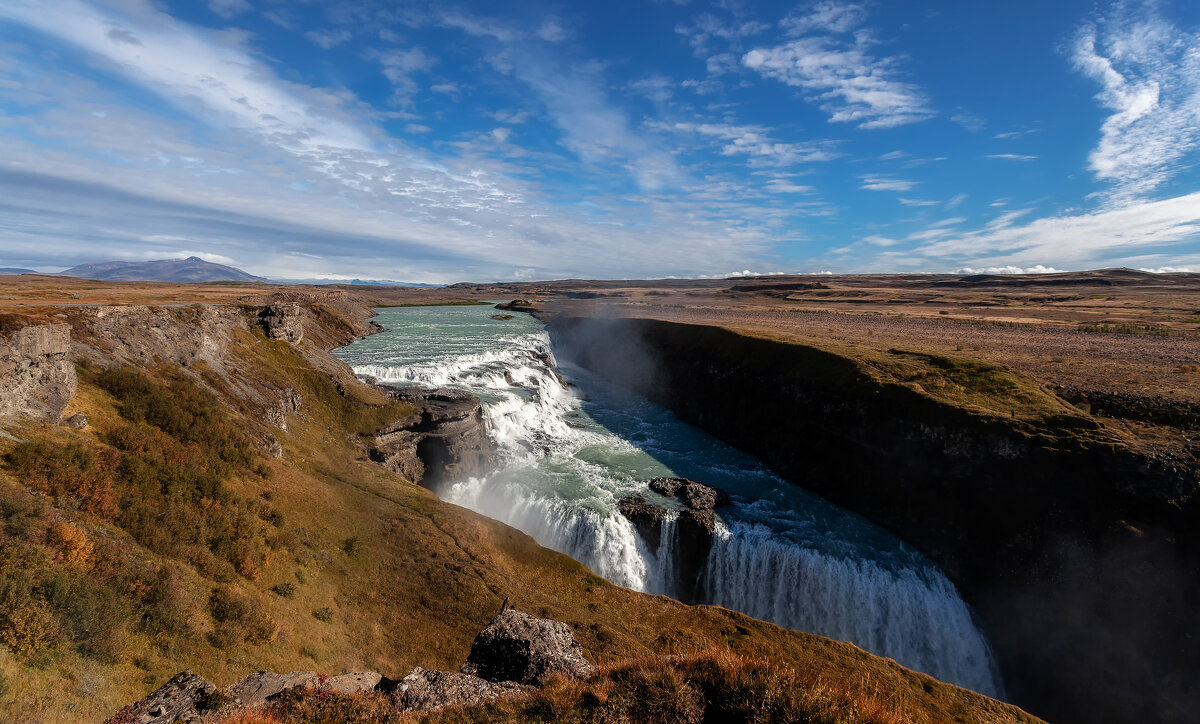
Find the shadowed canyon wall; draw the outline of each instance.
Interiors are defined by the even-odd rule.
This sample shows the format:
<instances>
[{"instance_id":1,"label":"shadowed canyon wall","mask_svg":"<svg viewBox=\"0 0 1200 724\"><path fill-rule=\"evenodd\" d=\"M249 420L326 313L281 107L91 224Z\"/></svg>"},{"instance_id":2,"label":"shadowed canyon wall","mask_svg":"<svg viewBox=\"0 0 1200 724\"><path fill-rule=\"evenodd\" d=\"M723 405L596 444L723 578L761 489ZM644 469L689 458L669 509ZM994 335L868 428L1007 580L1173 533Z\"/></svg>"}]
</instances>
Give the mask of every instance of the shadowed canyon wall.
<instances>
[{"instance_id":1,"label":"shadowed canyon wall","mask_svg":"<svg viewBox=\"0 0 1200 724\"><path fill-rule=\"evenodd\" d=\"M1098 434L1095 423L1080 415L1050 416L1038 422L981 414L938 401L904 385L879 381L855 361L814 348L744 336L719 328L646 320L557 318L550 323L556 355L646 396L721 439L758 456L782 476L892 530L938 563L976 609L990 638L1013 701L1053 721L1188 721L1200 703L1195 680L1200 668L1200 630L1192 615L1200 601L1197 585L1195 471L1131 450Z\"/></svg>"}]
</instances>

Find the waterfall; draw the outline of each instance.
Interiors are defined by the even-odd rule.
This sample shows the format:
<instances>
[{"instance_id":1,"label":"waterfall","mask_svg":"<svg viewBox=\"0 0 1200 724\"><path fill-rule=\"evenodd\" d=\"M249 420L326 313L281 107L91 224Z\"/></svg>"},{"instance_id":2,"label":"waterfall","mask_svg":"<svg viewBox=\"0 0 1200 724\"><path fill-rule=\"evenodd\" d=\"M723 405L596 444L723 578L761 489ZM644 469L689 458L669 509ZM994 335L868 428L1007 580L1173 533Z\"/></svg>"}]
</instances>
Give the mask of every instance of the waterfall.
<instances>
[{"instance_id":1,"label":"waterfall","mask_svg":"<svg viewBox=\"0 0 1200 724\"><path fill-rule=\"evenodd\" d=\"M484 349L460 350L390 365L379 355L359 363L348 353L356 373L392 384L451 385L469 390L483 399L487 425L499 448L500 468L486 478L457 481L438 491L441 497L523 530L541 544L571 556L611 582L640 591L672 595L676 588L674 503L647 493L645 478L675 472L668 463L687 455L694 477L717 476L735 503L718 510L717 532L697 589L699 599L788 627L847 641L939 678L997 697L1004 694L987 644L950 581L933 565L869 523L799 490L805 503L789 503L792 487L761 466L646 402L587 402L559 377L546 333L494 337ZM636 493L652 498L669 510L659 541L644 541L615 505L621 497ZM655 418L620 436L594 419L602 414L633 416L652 410ZM587 393L603 399L604 387L577 369L571 372ZM772 501L762 497L762 490L784 491ZM738 481L765 480L758 489Z\"/></svg>"}]
</instances>

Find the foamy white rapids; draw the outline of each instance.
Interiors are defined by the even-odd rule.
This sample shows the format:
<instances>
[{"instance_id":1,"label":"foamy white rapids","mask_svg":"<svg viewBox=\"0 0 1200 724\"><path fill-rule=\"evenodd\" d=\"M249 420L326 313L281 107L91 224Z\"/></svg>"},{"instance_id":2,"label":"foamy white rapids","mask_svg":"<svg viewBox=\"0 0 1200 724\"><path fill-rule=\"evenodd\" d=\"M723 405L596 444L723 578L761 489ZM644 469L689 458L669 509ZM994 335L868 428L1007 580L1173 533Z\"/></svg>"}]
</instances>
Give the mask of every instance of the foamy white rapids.
<instances>
[{"instance_id":1,"label":"foamy white rapids","mask_svg":"<svg viewBox=\"0 0 1200 724\"><path fill-rule=\"evenodd\" d=\"M698 598L788 627L847 641L938 678L994 696L1004 695L989 649L952 584L932 564L869 523L775 477L756 460L718 442L646 400L619 392L568 365L563 371L578 388L561 383L546 333L531 320L519 320L526 334L489 324L488 309L448 308L450 336L437 337L436 311L388 310L379 317L390 330L415 315L423 334L398 332L389 349L385 332L337 352L359 373L389 384L460 387L484 400L485 420L499 450L500 468L486 478L457 481L438 491L443 498L519 528L544 545L574 557L608 580L636 590L671 595L676 590L674 517L665 522L661 541L645 542L615 507L618 499L635 492L669 508L678 504L647 491L645 479L674 473L720 486L732 495L735 503L718 511L718 531L697 591Z\"/></svg>"}]
</instances>

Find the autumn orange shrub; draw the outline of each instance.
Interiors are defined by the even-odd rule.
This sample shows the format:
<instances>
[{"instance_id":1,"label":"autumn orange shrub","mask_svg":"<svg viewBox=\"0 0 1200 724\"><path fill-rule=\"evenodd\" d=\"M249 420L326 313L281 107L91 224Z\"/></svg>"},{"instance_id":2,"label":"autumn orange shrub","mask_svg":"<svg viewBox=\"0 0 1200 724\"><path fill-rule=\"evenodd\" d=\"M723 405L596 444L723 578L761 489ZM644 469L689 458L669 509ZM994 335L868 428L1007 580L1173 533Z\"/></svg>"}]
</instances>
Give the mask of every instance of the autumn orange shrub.
<instances>
[{"instance_id":1,"label":"autumn orange shrub","mask_svg":"<svg viewBox=\"0 0 1200 724\"><path fill-rule=\"evenodd\" d=\"M94 545L83 530L69 523L60 521L52 524L47 531L47 540L51 547L56 553L56 558L59 562L85 570L90 567Z\"/></svg>"}]
</instances>

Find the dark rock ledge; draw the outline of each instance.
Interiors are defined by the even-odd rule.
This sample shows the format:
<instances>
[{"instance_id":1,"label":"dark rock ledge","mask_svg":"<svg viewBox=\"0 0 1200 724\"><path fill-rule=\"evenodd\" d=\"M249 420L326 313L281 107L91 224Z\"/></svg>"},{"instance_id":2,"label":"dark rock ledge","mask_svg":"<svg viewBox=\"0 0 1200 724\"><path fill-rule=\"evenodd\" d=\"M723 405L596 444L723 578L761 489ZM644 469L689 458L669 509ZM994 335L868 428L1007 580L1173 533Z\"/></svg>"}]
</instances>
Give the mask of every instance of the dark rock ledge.
<instances>
[{"instance_id":1,"label":"dark rock ledge","mask_svg":"<svg viewBox=\"0 0 1200 724\"><path fill-rule=\"evenodd\" d=\"M672 541L662 541L662 529L669 512L663 507L647 501L642 495L632 495L618 500L618 510L631 521L648 547L662 555L673 555L677 577L675 594L678 599L687 603L694 603L702 574L711 548L715 525L714 508L730 504L730 498L724 491L686 478L660 477L648 481L649 489L663 496L676 498L685 506L677 516ZM669 546L667 551L658 550L663 543Z\"/></svg>"},{"instance_id":2,"label":"dark rock ledge","mask_svg":"<svg viewBox=\"0 0 1200 724\"><path fill-rule=\"evenodd\" d=\"M390 679L376 672L357 672L328 677L309 670L279 674L267 671L254 672L223 690L189 670L179 673L160 688L109 718L108 724L156 724L214 721L239 712L266 708L288 692L305 691L350 694L377 692L391 697L398 711L428 711L447 706L468 706L532 692L554 675L585 680L596 668L587 661L569 626L559 621L537 618L513 609L503 610L476 636L468 659L459 672L428 670L418 667L399 680Z\"/></svg>"}]
</instances>

